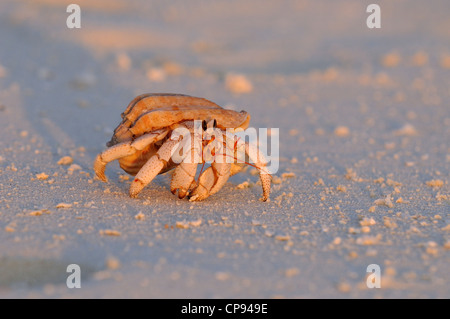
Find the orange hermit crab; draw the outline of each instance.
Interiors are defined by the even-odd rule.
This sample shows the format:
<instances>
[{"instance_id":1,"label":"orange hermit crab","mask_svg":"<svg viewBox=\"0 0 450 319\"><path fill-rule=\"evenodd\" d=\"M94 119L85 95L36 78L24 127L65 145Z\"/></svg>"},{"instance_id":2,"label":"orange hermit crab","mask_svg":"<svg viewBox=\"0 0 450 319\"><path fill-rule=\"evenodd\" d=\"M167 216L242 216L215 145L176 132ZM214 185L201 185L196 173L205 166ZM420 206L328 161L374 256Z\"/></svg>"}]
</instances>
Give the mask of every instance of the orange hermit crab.
<instances>
[{"instance_id":1,"label":"orange hermit crab","mask_svg":"<svg viewBox=\"0 0 450 319\"><path fill-rule=\"evenodd\" d=\"M170 187L173 194L178 191L178 198L188 197L190 201L200 201L219 191L224 185L230 176L240 171L246 162L237 158L247 155L259 172L263 193L261 200L265 201L270 197L271 175L266 171L267 160L256 146L241 140L233 133L247 128L250 120L250 115L244 111L239 112L225 109L207 99L179 94L149 93L137 96L128 106L122 115L122 121L116 128L110 141L106 144L108 148L97 156L94 163L94 170L99 179L106 182L105 167L111 161L118 160L121 168L135 177L130 186L129 195L134 197L159 174L163 173L175 168ZM198 164L203 164L210 162L210 166L199 175L198 182L195 179Z\"/></svg>"}]
</instances>

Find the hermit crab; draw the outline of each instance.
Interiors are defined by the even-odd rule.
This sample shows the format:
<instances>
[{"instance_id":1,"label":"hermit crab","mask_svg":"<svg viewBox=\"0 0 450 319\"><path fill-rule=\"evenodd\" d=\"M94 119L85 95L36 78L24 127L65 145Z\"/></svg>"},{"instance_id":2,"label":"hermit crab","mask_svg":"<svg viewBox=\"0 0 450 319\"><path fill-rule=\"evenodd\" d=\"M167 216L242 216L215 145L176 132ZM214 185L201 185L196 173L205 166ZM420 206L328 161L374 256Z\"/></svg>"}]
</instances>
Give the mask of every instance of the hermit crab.
<instances>
[{"instance_id":1,"label":"hermit crab","mask_svg":"<svg viewBox=\"0 0 450 319\"><path fill-rule=\"evenodd\" d=\"M262 201L268 200L270 192L271 176L266 168L267 162L264 156L257 146L239 138L235 133L247 129L251 116L245 111L239 112L223 108L207 99L180 94L158 93L141 94L132 100L122 115L122 122L117 126L111 139L106 145L108 148L97 156L94 163L94 171L99 179L106 182L105 171L106 166L110 161L118 160L121 168L128 173L135 176L130 186L129 193L131 197L137 197L141 190L157 176L174 168L170 188L174 195L177 191L179 199L187 197L191 201L200 201L219 191L225 184L230 176L239 172L246 163L258 168L263 192ZM196 182L197 170L201 163L201 171ZM203 171L205 163L211 164Z\"/></svg>"}]
</instances>

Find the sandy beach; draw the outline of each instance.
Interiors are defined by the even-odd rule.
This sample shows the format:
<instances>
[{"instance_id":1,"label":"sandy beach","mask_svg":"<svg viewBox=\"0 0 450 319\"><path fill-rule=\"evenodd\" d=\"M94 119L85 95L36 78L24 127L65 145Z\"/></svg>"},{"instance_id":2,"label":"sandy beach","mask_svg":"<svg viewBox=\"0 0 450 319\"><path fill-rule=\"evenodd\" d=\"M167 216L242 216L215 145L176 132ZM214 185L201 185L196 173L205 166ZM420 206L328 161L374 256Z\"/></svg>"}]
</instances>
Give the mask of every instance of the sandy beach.
<instances>
[{"instance_id":1,"label":"sandy beach","mask_svg":"<svg viewBox=\"0 0 450 319\"><path fill-rule=\"evenodd\" d=\"M81 9L81 28L68 28L66 7L74 1L5 1L0 2L0 298L450 298L450 219L450 3L445 0L376 1L381 9L381 28L369 29L366 23L368 1L341 0L337 1L137 1L76 1ZM272 191L269 202L260 201L262 190L253 166L230 178L219 192L198 203L179 198L170 193L171 173L157 176L135 199L127 196L132 177L122 170L116 161L107 165L108 184L96 179L93 167L94 158L105 149L128 103L138 94L153 92L172 92L207 98L223 107L251 114L251 128L279 128L279 168L272 178ZM81 288L67 287L68 266L76 264L81 271ZM379 288L368 287L368 265L379 266Z\"/></svg>"}]
</instances>

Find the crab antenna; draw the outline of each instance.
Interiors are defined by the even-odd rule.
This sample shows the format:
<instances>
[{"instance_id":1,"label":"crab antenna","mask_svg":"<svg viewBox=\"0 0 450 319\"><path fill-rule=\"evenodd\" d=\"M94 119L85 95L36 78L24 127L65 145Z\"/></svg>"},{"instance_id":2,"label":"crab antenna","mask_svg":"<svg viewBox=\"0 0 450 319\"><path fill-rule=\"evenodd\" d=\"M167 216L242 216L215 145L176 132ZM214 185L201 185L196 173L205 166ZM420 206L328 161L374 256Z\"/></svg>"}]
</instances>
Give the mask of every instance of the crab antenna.
<instances>
[{"instance_id":1,"label":"crab antenna","mask_svg":"<svg viewBox=\"0 0 450 319\"><path fill-rule=\"evenodd\" d=\"M219 155L226 156L232 158L237 162L239 162L239 161L244 164L246 164L264 172L266 174L271 175L267 170L254 164L247 162L248 161L238 159L237 156L224 153L219 153L214 155ZM237 137L237 139L234 143L234 145L233 150L236 151L237 147L237 143L239 142L240 138L241 137ZM226 142L223 142L225 149L226 147Z\"/></svg>"}]
</instances>

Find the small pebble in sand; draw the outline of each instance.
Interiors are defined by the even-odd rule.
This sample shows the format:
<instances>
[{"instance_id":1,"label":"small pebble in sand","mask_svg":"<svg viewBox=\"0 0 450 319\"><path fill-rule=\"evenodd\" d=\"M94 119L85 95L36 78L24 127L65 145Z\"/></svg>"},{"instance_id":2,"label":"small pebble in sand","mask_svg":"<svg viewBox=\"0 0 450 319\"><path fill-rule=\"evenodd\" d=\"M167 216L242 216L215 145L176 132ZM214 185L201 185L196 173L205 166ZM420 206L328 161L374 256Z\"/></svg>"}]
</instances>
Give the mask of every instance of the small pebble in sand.
<instances>
[{"instance_id":1,"label":"small pebble in sand","mask_svg":"<svg viewBox=\"0 0 450 319\"><path fill-rule=\"evenodd\" d=\"M80 166L77 164L73 164L69 166L68 170L68 174L71 175L72 175L75 170L81 170L81 166Z\"/></svg>"},{"instance_id":2,"label":"small pebble in sand","mask_svg":"<svg viewBox=\"0 0 450 319\"><path fill-rule=\"evenodd\" d=\"M441 58L440 63L442 68L450 69L450 55L443 55Z\"/></svg>"},{"instance_id":3,"label":"small pebble in sand","mask_svg":"<svg viewBox=\"0 0 450 319\"><path fill-rule=\"evenodd\" d=\"M176 62L170 61L166 61L168 62L163 63L163 68L168 75L179 75L183 73L184 71L184 67Z\"/></svg>"},{"instance_id":4,"label":"small pebble in sand","mask_svg":"<svg viewBox=\"0 0 450 319\"><path fill-rule=\"evenodd\" d=\"M437 243L433 241L428 241L426 245L426 252L431 255L437 255L438 253L438 245Z\"/></svg>"},{"instance_id":5,"label":"small pebble in sand","mask_svg":"<svg viewBox=\"0 0 450 319\"><path fill-rule=\"evenodd\" d=\"M272 184L277 185L277 184L281 184L282 182L281 178L280 178L277 176L272 176Z\"/></svg>"},{"instance_id":6,"label":"small pebble in sand","mask_svg":"<svg viewBox=\"0 0 450 319\"><path fill-rule=\"evenodd\" d=\"M250 186L248 182L246 181L244 181L244 182L237 185L236 188L239 189L244 189L249 187Z\"/></svg>"},{"instance_id":7,"label":"small pebble in sand","mask_svg":"<svg viewBox=\"0 0 450 319\"><path fill-rule=\"evenodd\" d=\"M397 224L390 218L386 216L383 217L383 222L384 226L385 226L392 229L397 228Z\"/></svg>"},{"instance_id":8,"label":"small pebble in sand","mask_svg":"<svg viewBox=\"0 0 450 319\"><path fill-rule=\"evenodd\" d=\"M60 203L56 205L56 208L71 208L72 206L72 204L66 203Z\"/></svg>"},{"instance_id":9,"label":"small pebble in sand","mask_svg":"<svg viewBox=\"0 0 450 319\"><path fill-rule=\"evenodd\" d=\"M384 178L383 177L379 177L381 178L375 179L372 181L375 183L380 183L380 184L384 182Z\"/></svg>"},{"instance_id":10,"label":"small pebble in sand","mask_svg":"<svg viewBox=\"0 0 450 319\"><path fill-rule=\"evenodd\" d=\"M177 221L175 224L175 226L176 228L187 229L189 228L189 223L187 221L183 220L184 221Z\"/></svg>"},{"instance_id":11,"label":"small pebble in sand","mask_svg":"<svg viewBox=\"0 0 450 319\"><path fill-rule=\"evenodd\" d=\"M441 187L445 184L444 183L442 180L436 179L435 180L431 180L426 182L426 185L432 187Z\"/></svg>"},{"instance_id":12,"label":"small pebble in sand","mask_svg":"<svg viewBox=\"0 0 450 319\"><path fill-rule=\"evenodd\" d=\"M276 240L281 241L287 241L291 238L289 237L291 236L282 234L280 235L276 235L275 238Z\"/></svg>"},{"instance_id":13,"label":"small pebble in sand","mask_svg":"<svg viewBox=\"0 0 450 319\"><path fill-rule=\"evenodd\" d=\"M39 173L41 174L36 174L36 178L40 180L45 180L50 176L45 173Z\"/></svg>"},{"instance_id":14,"label":"small pebble in sand","mask_svg":"<svg viewBox=\"0 0 450 319\"><path fill-rule=\"evenodd\" d=\"M189 225L193 227L197 227L201 225L202 221L201 219L197 219L199 220L189 221Z\"/></svg>"},{"instance_id":15,"label":"small pebble in sand","mask_svg":"<svg viewBox=\"0 0 450 319\"><path fill-rule=\"evenodd\" d=\"M145 219L145 215L141 212L140 212L133 217L137 220L143 220Z\"/></svg>"},{"instance_id":16,"label":"small pebble in sand","mask_svg":"<svg viewBox=\"0 0 450 319\"><path fill-rule=\"evenodd\" d=\"M334 134L339 137L347 137L350 133L350 129L348 127L344 126L339 126L334 130Z\"/></svg>"},{"instance_id":17,"label":"small pebble in sand","mask_svg":"<svg viewBox=\"0 0 450 319\"><path fill-rule=\"evenodd\" d=\"M260 226L263 224L258 220L252 220L251 224L254 226Z\"/></svg>"},{"instance_id":18,"label":"small pebble in sand","mask_svg":"<svg viewBox=\"0 0 450 319\"><path fill-rule=\"evenodd\" d=\"M268 237L272 237L274 234L274 232L272 231L266 230L264 233L264 235Z\"/></svg>"},{"instance_id":19,"label":"small pebble in sand","mask_svg":"<svg viewBox=\"0 0 450 319\"><path fill-rule=\"evenodd\" d=\"M378 244L381 238L381 235L373 236L369 236L365 235L358 238L357 237L356 244L361 245L374 245Z\"/></svg>"},{"instance_id":20,"label":"small pebble in sand","mask_svg":"<svg viewBox=\"0 0 450 319\"><path fill-rule=\"evenodd\" d=\"M160 68L151 68L147 71L146 75L149 80L153 82L164 82L166 78L166 73L164 69Z\"/></svg>"},{"instance_id":21,"label":"small pebble in sand","mask_svg":"<svg viewBox=\"0 0 450 319\"><path fill-rule=\"evenodd\" d=\"M289 278L292 277L293 277L299 274L300 272L300 270L298 268L294 267L290 268L289 268L284 271L284 275Z\"/></svg>"},{"instance_id":22,"label":"small pebble in sand","mask_svg":"<svg viewBox=\"0 0 450 319\"><path fill-rule=\"evenodd\" d=\"M69 165L73 163L73 158L69 156L65 156L61 158L60 158L58 162L56 163L59 165Z\"/></svg>"},{"instance_id":23,"label":"small pebble in sand","mask_svg":"<svg viewBox=\"0 0 450 319\"><path fill-rule=\"evenodd\" d=\"M322 79L327 82L330 82L335 80L339 77L339 73L337 69L333 67L330 67L322 73Z\"/></svg>"},{"instance_id":24,"label":"small pebble in sand","mask_svg":"<svg viewBox=\"0 0 450 319\"><path fill-rule=\"evenodd\" d=\"M337 288L340 292L347 293L351 291L351 285L349 283L345 282L342 282L337 285Z\"/></svg>"},{"instance_id":25,"label":"small pebble in sand","mask_svg":"<svg viewBox=\"0 0 450 319\"><path fill-rule=\"evenodd\" d=\"M225 85L226 87L230 92L238 94L249 93L253 90L253 86L249 79L245 76L246 75L241 74L230 73L226 75L225 80Z\"/></svg>"},{"instance_id":26,"label":"small pebble in sand","mask_svg":"<svg viewBox=\"0 0 450 319\"><path fill-rule=\"evenodd\" d=\"M386 274L384 275L391 276L395 276L397 274L397 270L394 267L390 266L391 267L386 267L384 273Z\"/></svg>"},{"instance_id":27,"label":"small pebble in sand","mask_svg":"<svg viewBox=\"0 0 450 319\"><path fill-rule=\"evenodd\" d=\"M121 236L121 233L119 231L108 229L104 229L106 230L100 230L99 233L100 235L113 236Z\"/></svg>"},{"instance_id":28,"label":"small pebble in sand","mask_svg":"<svg viewBox=\"0 0 450 319\"><path fill-rule=\"evenodd\" d=\"M284 179L287 178L292 178L296 176L295 173L291 172L285 172L287 173L282 173L281 177Z\"/></svg>"},{"instance_id":29,"label":"small pebble in sand","mask_svg":"<svg viewBox=\"0 0 450 319\"><path fill-rule=\"evenodd\" d=\"M109 256L106 260L106 268L110 270L115 270L119 268L120 268L121 264L119 260L115 257Z\"/></svg>"},{"instance_id":30,"label":"small pebble in sand","mask_svg":"<svg viewBox=\"0 0 450 319\"><path fill-rule=\"evenodd\" d=\"M123 71L127 71L131 68L132 62L130 58L126 53L122 52L116 55L116 63L119 68Z\"/></svg>"},{"instance_id":31,"label":"small pebble in sand","mask_svg":"<svg viewBox=\"0 0 450 319\"><path fill-rule=\"evenodd\" d=\"M400 136L413 136L418 134L417 130L416 129L412 124L408 123L407 123L404 125L399 129L394 132L395 135Z\"/></svg>"},{"instance_id":32,"label":"small pebble in sand","mask_svg":"<svg viewBox=\"0 0 450 319\"><path fill-rule=\"evenodd\" d=\"M418 52L412 56L411 61L414 66L423 66L427 64L428 62L428 55L424 52L420 51Z\"/></svg>"},{"instance_id":33,"label":"small pebble in sand","mask_svg":"<svg viewBox=\"0 0 450 319\"><path fill-rule=\"evenodd\" d=\"M183 229L187 229L190 227L197 227L201 225L202 221L201 219L197 219L199 220L191 221L184 221L186 220L181 221L177 221L175 227L178 228Z\"/></svg>"},{"instance_id":34,"label":"small pebble in sand","mask_svg":"<svg viewBox=\"0 0 450 319\"><path fill-rule=\"evenodd\" d=\"M126 181L127 181L131 178L129 177L131 176L123 174L119 174L119 180L123 182Z\"/></svg>"},{"instance_id":35,"label":"small pebble in sand","mask_svg":"<svg viewBox=\"0 0 450 319\"><path fill-rule=\"evenodd\" d=\"M225 272L217 272L215 275L216 280L223 281L225 281L229 279L230 277L229 273Z\"/></svg>"},{"instance_id":36,"label":"small pebble in sand","mask_svg":"<svg viewBox=\"0 0 450 319\"><path fill-rule=\"evenodd\" d=\"M388 142L384 143L384 148L388 150L392 150L394 149L396 145L395 142Z\"/></svg>"},{"instance_id":37,"label":"small pebble in sand","mask_svg":"<svg viewBox=\"0 0 450 319\"><path fill-rule=\"evenodd\" d=\"M368 226L362 226L361 229L361 233L369 233L370 231L370 227Z\"/></svg>"},{"instance_id":38,"label":"small pebble in sand","mask_svg":"<svg viewBox=\"0 0 450 319\"><path fill-rule=\"evenodd\" d=\"M449 250L450 250L450 240L448 240L444 243L443 247L444 249Z\"/></svg>"},{"instance_id":39,"label":"small pebble in sand","mask_svg":"<svg viewBox=\"0 0 450 319\"><path fill-rule=\"evenodd\" d=\"M373 218L369 218L365 217L360 221L360 225L363 226L371 226L376 224L376 222Z\"/></svg>"},{"instance_id":40,"label":"small pebble in sand","mask_svg":"<svg viewBox=\"0 0 450 319\"><path fill-rule=\"evenodd\" d=\"M378 206L386 206L390 208L393 208L394 206L393 202L392 204L392 199L390 195L388 195L384 198L378 199L374 201L374 204Z\"/></svg>"},{"instance_id":41,"label":"small pebble in sand","mask_svg":"<svg viewBox=\"0 0 450 319\"><path fill-rule=\"evenodd\" d=\"M389 53L382 57L382 65L386 67L395 67L399 64L401 60L401 56L396 52L391 52L393 53Z\"/></svg>"},{"instance_id":42,"label":"small pebble in sand","mask_svg":"<svg viewBox=\"0 0 450 319\"><path fill-rule=\"evenodd\" d=\"M358 178L357 173L351 168L347 168L346 171L345 178L351 180L355 180L355 182Z\"/></svg>"},{"instance_id":43,"label":"small pebble in sand","mask_svg":"<svg viewBox=\"0 0 450 319\"><path fill-rule=\"evenodd\" d=\"M4 230L7 232L15 232L15 228L14 228L10 226L5 226Z\"/></svg>"}]
</instances>

